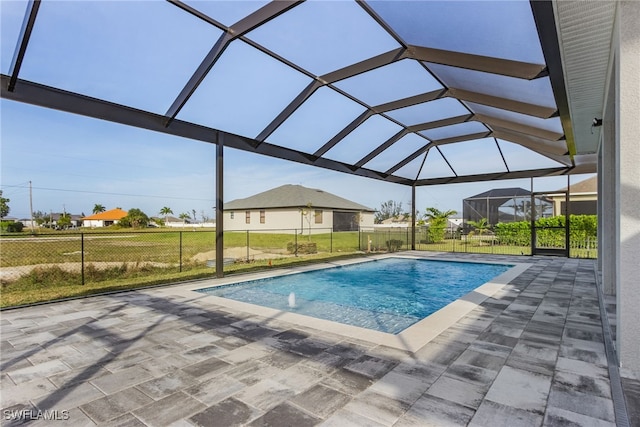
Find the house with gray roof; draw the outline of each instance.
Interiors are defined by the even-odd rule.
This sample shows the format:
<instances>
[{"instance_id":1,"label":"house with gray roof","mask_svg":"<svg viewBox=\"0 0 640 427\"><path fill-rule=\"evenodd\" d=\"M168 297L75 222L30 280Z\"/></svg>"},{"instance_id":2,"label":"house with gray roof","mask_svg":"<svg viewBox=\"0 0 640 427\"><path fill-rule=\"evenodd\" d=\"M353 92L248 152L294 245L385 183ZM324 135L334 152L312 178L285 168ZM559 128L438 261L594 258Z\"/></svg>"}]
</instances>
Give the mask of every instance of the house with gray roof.
<instances>
[{"instance_id":1,"label":"house with gray roof","mask_svg":"<svg viewBox=\"0 0 640 427\"><path fill-rule=\"evenodd\" d=\"M224 204L224 230L252 230L307 233L325 233L331 231L356 231L364 227L372 227L374 222L374 209L343 198L319 189L308 188L300 185L285 185L242 199L237 199Z\"/></svg>"},{"instance_id":2,"label":"house with gray roof","mask_svg":"<svg viewBox=\"0 0 640 427\"><path fill-rule=\"evenodd\" d=\"M594 176L585 180L570 185L570 187L564 187L558 191L564 192L569 191L570 195L569 200L569 214L582 215L597 215L597 201L598 197L597 176ZM561 215L565 210L566 201L564 195L552 195L549 196L553 200L554 206L554 215Z\"/></svg>"}]
</instances>

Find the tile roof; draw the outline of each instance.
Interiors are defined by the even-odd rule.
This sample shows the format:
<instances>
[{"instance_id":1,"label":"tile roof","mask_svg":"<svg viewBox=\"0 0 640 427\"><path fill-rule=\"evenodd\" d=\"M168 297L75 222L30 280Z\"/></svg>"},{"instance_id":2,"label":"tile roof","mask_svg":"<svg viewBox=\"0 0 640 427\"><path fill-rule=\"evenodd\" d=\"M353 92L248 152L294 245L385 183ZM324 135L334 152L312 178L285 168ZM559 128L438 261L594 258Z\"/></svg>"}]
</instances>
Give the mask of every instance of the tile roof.
<instances>
[{"instance_id":1,"label":"tile roof","mask_svg":"<svg viewBox=\"0 0 640 427\"><path fill-rule=\"evenodd\" d=\"M115 208L107 211L95 214L82 218L82 220L119 220L126 216L128 212L119 208Z\"/></svg>"}]
</instances>

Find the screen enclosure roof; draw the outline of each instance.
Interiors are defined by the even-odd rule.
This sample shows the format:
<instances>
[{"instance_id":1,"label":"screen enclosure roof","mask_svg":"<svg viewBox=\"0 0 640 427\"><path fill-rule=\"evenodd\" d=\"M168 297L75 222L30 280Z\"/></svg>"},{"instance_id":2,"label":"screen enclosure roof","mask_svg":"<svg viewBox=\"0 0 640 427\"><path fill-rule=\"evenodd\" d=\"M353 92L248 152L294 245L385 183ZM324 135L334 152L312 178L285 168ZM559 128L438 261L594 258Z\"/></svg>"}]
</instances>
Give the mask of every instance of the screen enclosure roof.
<instances>
[{"instance_id":1,"label":"screen enclosure roof","mask_svg":"<svg viewBox=\"0 0 640 427\"><path fill-rule=\"evenodd\" d=\"M407 185L424 185L595 172L594 150L575 136L575 114L565 76L566 47L557 31L557 5L547 1L185 1L125 1L70 2L46 1L2 2L2 97L101 119L352 174Z\"/></svg>"}]
</instances>

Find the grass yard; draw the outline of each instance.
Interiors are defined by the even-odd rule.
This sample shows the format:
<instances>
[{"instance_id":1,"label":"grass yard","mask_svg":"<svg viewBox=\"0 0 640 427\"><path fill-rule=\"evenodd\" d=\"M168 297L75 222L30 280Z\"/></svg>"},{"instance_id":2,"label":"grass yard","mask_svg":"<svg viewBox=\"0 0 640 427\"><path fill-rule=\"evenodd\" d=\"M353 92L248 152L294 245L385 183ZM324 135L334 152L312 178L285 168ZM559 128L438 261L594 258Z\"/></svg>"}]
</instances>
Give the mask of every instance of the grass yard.
<instances>
[{"instance_id":1,"label":"grass yard","mask_svg":"<svg viewBox=\"0 0 640 427\"><path fill-rule=\"evenodd\" d=\"M135 231L61 232L34 235L14 233L0 237L0 265L2 269L0 299L0 308L88 295L205 278L215 276L215 231L198 229L162 231L146 230ZM410 237L406 232L342 232L297 236L298 244L313 242L317 248L317 253L296 256L287 252L287 244L296 241L296 235L284 233L264 233L239 231L225 233L224 242L225 251L224 258L236 260L224 266L225 274L232 274L325 261L337 258L360 256L367 248L368 240L373 251L386 251L388 240L401 242L400 250L409 249ZM465 242L454 239L446 239L440 243L421 243L421 236L416 237L416 250L515 255L531 255L531 246L509 246L486 242ZM571 257L591 258L596 256L596 249L571 248Z\"/></svg>"},{"instance_id":2,"label":"grass yard","mask_svg":"<svg viewBox=\"0 0 640 427\"><path fill-rule=\"evenodd\" d=\"M215 250L215 231L192 231L143 232L59 233L50 235L24 236L17 237L4 235L0 240L2 254L0 261L1 267L72 262L80 262L84 251L84 262L164 262L179 263L181 251L183 261L187 261L199 253ZM227 232L224 239L224 248L248 247L267 252L271 250L276 253L286 250L287 244L295 239L294 235L285 233ZM353 252L358 250L358 232L346 232L342 233L330 233L307 236L298 236L298 242L315 242L319 252Z\"/></svg>"},{"instance_id":3,"label":"grass yard","mask_svg":"<svg viewBox=\"0 0 640 427\"><path fill-rule=\"evenodd\" d=\"M68 298L79 297L100 293L122 291L147 287L215 277L215 269L200 265L189 265L180 273L177 268L135 267L116 266L110 269L96 271L90 264L84 274L90 278L82 286L80 273L68 272L56 266L36 269L17 280L10 282L3 282L0 294L0 307L4 308ZM261 260L249 263L238 263L225 266L225 275L245 273L276 268L285 268L297 265L357 257L362 256L362 253L338 254L323 253L301 257L273 259L269 265L269 260Z\"/></svg>"},{"instance_id":4,"label":"grass yard","mask_svg":"<svg viewBox=\"0 0 640 427\"><path fill-rule=\"evenodd\" d=\"M141 232L57 233L49 235L23 236L15 239L13 235L0 238L2 276L1 280L0 307L8 307L100 293L133 289L142 287L211 277L215 276L215 270L208 261L215 259L215 232L211 230L151 232L146 230ZM298 236L298 242L315 242L319 253L297 256L286 254L287 243L295 241L295 235L282 233L227 232L224 239L225 255L234 248L248 247L261 255L224 266L225 274L232 274L320 261L347 256L358 256L358 233L329 233L321 235ZM204 260L196 259L198 254L206 255Z\"/></svg>"}]
</instances>

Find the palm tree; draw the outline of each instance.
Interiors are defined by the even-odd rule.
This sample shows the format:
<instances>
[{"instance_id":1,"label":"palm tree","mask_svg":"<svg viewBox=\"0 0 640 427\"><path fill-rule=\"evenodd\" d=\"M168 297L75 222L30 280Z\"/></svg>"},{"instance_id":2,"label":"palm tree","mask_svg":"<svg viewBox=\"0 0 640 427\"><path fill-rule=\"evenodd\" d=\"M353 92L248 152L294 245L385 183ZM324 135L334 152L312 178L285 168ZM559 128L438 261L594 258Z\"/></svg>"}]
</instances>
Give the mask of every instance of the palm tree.
<instances>
[{"instance_id":1,"label":"palm tree","mask_svg":"<svg viewBox=\"0 0 640 427\"><path fill-rule=\"evenodd\" d=\"M95 214L101 213L106 211L106 209L103 205L99 204L95 204L95 205L92 212Z\"/></svg>"},{"instance_id":2,"label":"palm tree","mask_svg":"<svg viewBox=\"0 0 640 427\"><path fill-rule=\"evenodd\" d=\"M438 209L433 207L428 207L430 208L426 208L426 212L425 216L431 221L440 222L444 223L450 216L457 214L457 210L452 210L442 211Z\"/></svg>"},{"instance_id":3,"label":"palm tree","mask_svg":"<svg viewBox=\"0 0 640 427\"><path fill-rule=\"evenodd\" d=\"M168 216L171 214L173 214L173 212L170 208L165 206L159 212L159 214L164 216L165 218L165 226L168 220Z\"/></svg>"},{"instance_id":4,"label":"palm tree","mask_svg":"<svg viewBox=\"0 0 640 427\"><path fill-rule=\"evenodd\" d=\"M428 237L431 242L436 243L442 242L445 238L445 232L447 220L450 216L457 214L457 211L453 210L442 211L434 207L426 208L426 213L425 215L429 221Z\"/></svg>"},{"instance_id":5,"label":"palm tree","mask_svg":"<svg viewBox=\"0 0 640 427\"><path fill-rule=\"evenodd\" d=\"M468 224L474 228L473 234L483 235L489 231L489 226L488 222L486 218L481 218L480 220L476 221L467 221Z\"/></svg>"},{"instance_id":6,"label":"palm tree","mask_svg":"<svg viewBox=\"0 0 640 427\"><path fill-rule=\"evenodd\" d=\"M59 217L57 221L57 226L62 229L67 229L71 224L71 215L67 213L62 213Z\"/></svg>"},{"instance_id":7,"label":"palm tree","mask_svg":"<svg viewBox=\"0 0 640 427\"><path fill-rule=\"evenodd\" d=\"M135 228L142 228L147 227L149 222L149 218L144 212L137 208L133 208L128 211L127 216L120 220L120 224L124 225L128 224L128 226Z\"/></svg>"},{"instance_id":8,"label":"palm tree","mask_svg":"<svg viewBox=\"0 0 640 427\"><path fill-rule=\"evenodd\" d=\"M181 213L179 216L179 218L183 220L183 226L186 225L186 220L190 218L190 215L187 213Z\"/></svg>"}]
</instances>

